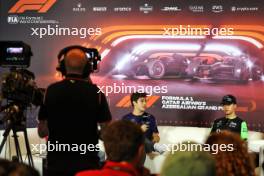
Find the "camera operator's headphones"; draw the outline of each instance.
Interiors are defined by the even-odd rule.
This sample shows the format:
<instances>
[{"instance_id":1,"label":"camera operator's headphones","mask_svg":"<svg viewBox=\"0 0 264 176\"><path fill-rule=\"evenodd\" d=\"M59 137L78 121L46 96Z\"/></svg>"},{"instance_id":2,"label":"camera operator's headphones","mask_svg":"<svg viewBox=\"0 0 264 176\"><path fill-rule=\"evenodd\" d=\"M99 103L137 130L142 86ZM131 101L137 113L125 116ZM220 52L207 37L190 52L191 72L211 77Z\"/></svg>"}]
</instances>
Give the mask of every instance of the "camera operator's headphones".
<instances>
[{"instance_id":1,"label":"camera operator's headphones","mask_svg":"<svg viewBox=\"0 0 264 176\"><path fill-rule=\"evenodd\" d=\"M68 73L67 72L65 64L65 57L67 53L71 50L75 49L79 49L83 51L85 53L87 62L83 70L82 77L85 78L89 76L89 74L98 70L98 64L101 60L101 57L97 49L93 48L86 48L78 45L74 45L62 49L59 53L57 57L58 59L58 65L56 69L58 71L64 76Z\"/></svg>"}]
</instances>

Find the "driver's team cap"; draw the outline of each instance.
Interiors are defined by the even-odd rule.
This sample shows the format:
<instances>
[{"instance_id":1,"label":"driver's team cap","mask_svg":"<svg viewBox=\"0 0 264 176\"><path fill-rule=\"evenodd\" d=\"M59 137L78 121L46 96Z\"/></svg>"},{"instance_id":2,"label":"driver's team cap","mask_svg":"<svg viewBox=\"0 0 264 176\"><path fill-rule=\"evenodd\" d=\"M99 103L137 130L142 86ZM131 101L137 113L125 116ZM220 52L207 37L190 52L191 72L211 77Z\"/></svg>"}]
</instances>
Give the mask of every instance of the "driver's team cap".
<instances>
[{"instance_id":1,"label":"driver's team cap","mask_svg":"<svg viewBox=\"0 0 264 176\"><path fill-rule=\"evenodd\" d=\"M231 95L225 95L222 99L221 105L226 105L237 104L237 102L235 96Z\"/></svg>"}]
</instances>

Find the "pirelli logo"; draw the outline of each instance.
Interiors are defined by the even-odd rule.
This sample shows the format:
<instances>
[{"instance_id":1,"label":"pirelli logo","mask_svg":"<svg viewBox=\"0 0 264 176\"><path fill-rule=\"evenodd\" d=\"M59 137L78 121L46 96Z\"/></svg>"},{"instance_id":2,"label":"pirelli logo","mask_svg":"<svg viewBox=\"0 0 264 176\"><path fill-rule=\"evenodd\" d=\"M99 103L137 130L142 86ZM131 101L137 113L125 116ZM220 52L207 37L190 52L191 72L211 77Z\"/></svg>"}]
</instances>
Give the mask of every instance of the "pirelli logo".
<instances>
[{"instance_id":1,"label":"pirelli logo","mask_svg":"<svg viewBox=\"0 0 264 176\"><path fill-rule=\"evenodd\" d=\"M127 108L131 106L130 97L128 94L127 96L123 97L116 105L116 107L125 108ZM147 102L147 108L151 107L160 97L161 96L149 96L146 98Z\"/></svg>"},{"instance_id":2,"label":"pirelli logo","mask_svg":"<svg viewBox=\"0 0 264 176\"><path fill-rule=\"evenodd\" d=\"M31 11L33 10L38 12L39 13L46 13L54 4L57 0L20 0L13 6L12 6L8 13L24 13L26 11Z\"/></svg>"}]
</instances>

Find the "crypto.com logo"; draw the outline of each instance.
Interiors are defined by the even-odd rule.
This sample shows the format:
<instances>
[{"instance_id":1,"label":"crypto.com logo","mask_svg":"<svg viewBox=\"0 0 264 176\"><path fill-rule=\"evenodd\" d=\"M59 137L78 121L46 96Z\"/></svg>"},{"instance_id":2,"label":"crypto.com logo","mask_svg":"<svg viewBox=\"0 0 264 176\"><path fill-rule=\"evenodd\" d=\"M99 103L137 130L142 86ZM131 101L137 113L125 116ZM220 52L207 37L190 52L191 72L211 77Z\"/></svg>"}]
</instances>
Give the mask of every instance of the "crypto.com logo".
<instances>
[{"instance_id":1,"label":"crypto.com logo","mask_svg":"<svg viewBox=\"0 0 264 176\"><path fill-rule=\"evenodd\" d=\"M40 13L44 13L48 11L53 5L56 1L57 0L19 0L9 11L8 13L24 13L25 11L32 10L37 10L39 14Z\"/></svg>"}]
</instances>

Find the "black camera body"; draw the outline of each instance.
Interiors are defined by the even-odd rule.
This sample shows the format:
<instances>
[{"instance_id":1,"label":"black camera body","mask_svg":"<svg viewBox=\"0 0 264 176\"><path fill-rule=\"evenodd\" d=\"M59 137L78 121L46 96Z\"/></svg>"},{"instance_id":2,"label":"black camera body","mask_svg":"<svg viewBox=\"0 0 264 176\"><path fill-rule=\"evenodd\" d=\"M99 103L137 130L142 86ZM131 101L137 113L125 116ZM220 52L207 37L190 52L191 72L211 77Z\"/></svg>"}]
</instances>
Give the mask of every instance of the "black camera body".
<instances>
[{"instance_id":1,"label":"black camera body","mask_svg":"<svg viewBox=\"0 0 264 176\"><path fill-rule=\"evenodd\" d=\"M30 46L21 41L1 41L0 44L0 66L5 67L28 68L30 65L30 60L32 55L31 48Z\"/></svg>"},{"instance_id":2,"label":"black camera body","mask_svg":"<svg viewBox=\"0 0 264 176\"><path fill-rule=\"evenodd\" d=\"M2 98L10 100L16 104L22 105L25 107L30 106L28 105L33 104L37 106L41 104L44 96L43 89L37 88L35 81L35 77L34 73L30 72L31 71L24 69L30 67L30 60L32 55L31 47L23 42L21 41L1 41L0 44L1 48L0 49L0 66L10 68L10 72L5 74L2 78L1 89Z\"/></svg>"},{"instance_id":3,"label":"black camera body","mask_svg":"<svg viewBox=\"0 0 264 176\"><path fill-rule=\"evenodd\" d=\"M43 98L44 90L37 87L35 82L34 79L35 78L33 73L25 69L19 69L17 70L12 70L7 74L4 77L2 83L2 95L5 99L14 101L15 102L25 106L30 106L28 105L33 104L37 106L41 105Z\"/></svg>"}]
</instances>

